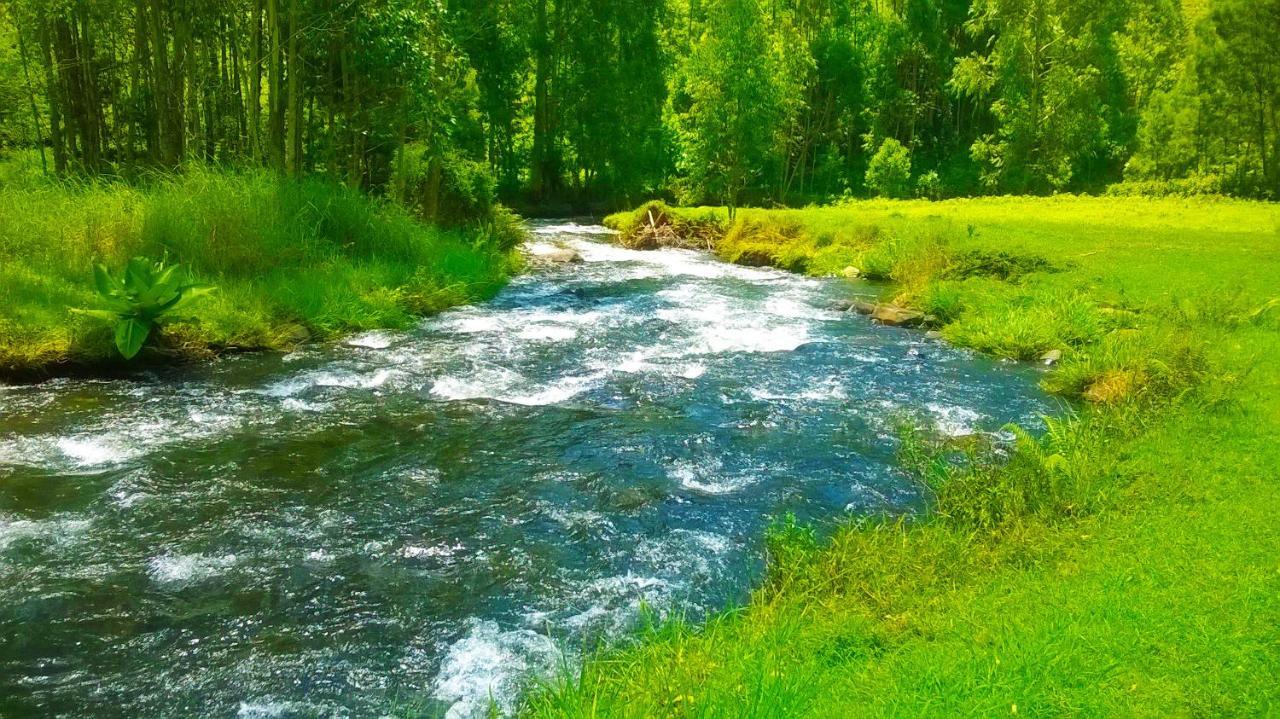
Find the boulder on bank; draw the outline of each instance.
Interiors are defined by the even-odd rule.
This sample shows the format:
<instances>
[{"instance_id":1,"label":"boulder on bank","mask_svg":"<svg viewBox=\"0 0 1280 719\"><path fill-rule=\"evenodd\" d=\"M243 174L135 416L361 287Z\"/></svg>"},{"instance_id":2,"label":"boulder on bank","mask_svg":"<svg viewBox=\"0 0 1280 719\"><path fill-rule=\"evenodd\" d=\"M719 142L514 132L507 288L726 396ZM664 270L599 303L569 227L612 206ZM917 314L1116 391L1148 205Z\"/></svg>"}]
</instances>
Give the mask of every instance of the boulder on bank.
<instances>
[{"instance_id":1,"label":"boulder on bank","mask_svg":"<svg viewBox=\"0 0 1280 719\"><path fill-rule=\"evenodd\" d=\"M884 325L898 327L917 327L931 323L931 318L922 312L888 304L877 304L859 300L849 302L849 309L859 314L868 316L872 319Z\"/></svg>"}]
</instances>

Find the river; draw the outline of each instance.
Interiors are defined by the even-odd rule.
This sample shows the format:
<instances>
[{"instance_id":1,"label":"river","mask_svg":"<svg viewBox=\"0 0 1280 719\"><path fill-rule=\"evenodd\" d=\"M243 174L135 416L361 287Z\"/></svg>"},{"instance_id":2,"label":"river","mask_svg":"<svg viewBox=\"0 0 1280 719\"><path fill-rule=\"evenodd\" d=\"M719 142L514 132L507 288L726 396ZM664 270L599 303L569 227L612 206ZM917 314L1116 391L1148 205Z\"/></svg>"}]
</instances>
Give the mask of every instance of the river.
<instances>
[{"instance_id":1,"label":"river","mask_svg":"<svg viewBox=\"0 0 1280 719\"><path fill-rule=\"evenodd\" d=\"M905 416L955 434L995 430L1009 421L1033 422L1050 408L1033 368L992 361L927 338L830 309L832 301L869 287L725 264L690 250L630 251L605 243L602 227L535 225L534 252L554 242L573 247L585 261L522 275L491 302L443 313L406 332L374 332L284 355L254 354L112 380L60 379L37 385L0 387L0 715L7 717L376 717L408 701L457 718L482 714L490 698L509 708L524 680L573 663L582 645L626 633L643 606L698 615L743 599L762 568L762 537L770 519L791 511L806 521L920 508L922 499L911 481L895 468L895 425Z\"/></svg>"}]
</instances>

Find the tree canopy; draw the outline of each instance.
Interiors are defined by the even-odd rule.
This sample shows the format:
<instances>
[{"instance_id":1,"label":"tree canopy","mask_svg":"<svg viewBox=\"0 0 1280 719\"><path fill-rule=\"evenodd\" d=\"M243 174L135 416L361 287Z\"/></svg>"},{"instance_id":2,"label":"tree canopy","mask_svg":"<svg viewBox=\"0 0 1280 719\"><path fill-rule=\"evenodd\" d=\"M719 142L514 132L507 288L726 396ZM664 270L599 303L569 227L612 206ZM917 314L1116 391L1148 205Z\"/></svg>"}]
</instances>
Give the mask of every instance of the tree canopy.
<instances>
[{"instance_id":1,"label":"tree canopy","mask_svg":"<svg viewBox=\"0 0 1280 719\"><path fill-rule=\"evenodd\" d=\"M1097 191L1125 179L1259 197L1280 195L1280 0L1212 0L1190 15L1177 0L361 0L0 0L0 154L39 149L51 173L128 176L194 162L267 166L292 174L320 174L367 190L427 193L427 213L439 212L460 181L485 173L485 185L512 202L546 206L619 204L667 193L689 202L790 203L877 192L952 195ZM867 184L884 178L886 146L909 174L888 189Z\"/></svg>"}]
</instances>

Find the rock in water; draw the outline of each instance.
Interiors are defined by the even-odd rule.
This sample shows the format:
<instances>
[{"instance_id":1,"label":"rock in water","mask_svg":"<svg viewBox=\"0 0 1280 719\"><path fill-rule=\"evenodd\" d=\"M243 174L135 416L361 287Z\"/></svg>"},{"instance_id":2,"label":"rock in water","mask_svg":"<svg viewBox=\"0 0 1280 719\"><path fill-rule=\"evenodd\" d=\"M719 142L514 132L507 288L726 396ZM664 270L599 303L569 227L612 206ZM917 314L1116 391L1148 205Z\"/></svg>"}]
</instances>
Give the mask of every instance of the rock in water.
<instances>
[{"instance_id":1,"label":"rock in water","mask_svg":"<svg viewBox=\"0 0 1280 719\"><path fill-rule=\"evenodd\" d=\"M544 261L555 264L564 264L579 263L583 261L581 255L573 249L563 248L539 256Z\"/></svg>"},{"instance_id":2,"label":"rock in water","mask_svg":"<svg viewBox=\"0 0 1280 719\"><path fill-rule=\"evenodd\" d=\"M884 305L879 307L871 315L872 319L889 326L914 327L924 324L926 316L921 312L893 306Z\"/></svg>"},{"instance_id":3,"label":"rock in water","mask_svg":"<svg viewBox=\"0 0 1280 719\"><path fill-rule=\"evenodd\" d=\"M851 308L860 314L867 315L884 325L899 327L915 327L925 324L929 318L922 312L891 305L885 305L870 303L862 301L854 301Z\"/></svg>"},{"instance_id":4,"label":"rock in water","mask_svg":"<svg viewBox=\"0 0 1280 719\"><path fill-rule=\"evenodd\" d=\"M841 272L841 276L849 280L858 279L861 275L860 269L850 266L845 268Z\"/></svg>"},{"instance_id":5,"label":"rock in water","mask_svg":"<svg viewBox=\"0 0 1280 719\"><path fill-rule=\"evenodd\" d=\"M532 251L527 251L526 255L532 264L547 265L576 264L585 261L577 251L567 247L559 247L549 248L539 247Z\"/></svg>"},{"instance_id":6,"label":"rock in water","mask_svg":"<svg viewBox=\"0 0 1280 719\"><path fill-rule=\"evenodd\" d=\"M1041 361L1047 366L1052 366L1061 361L1063 354L1060 350L1055 349L1046 353L1041 357Z\"/></svg>"}]
</instances>

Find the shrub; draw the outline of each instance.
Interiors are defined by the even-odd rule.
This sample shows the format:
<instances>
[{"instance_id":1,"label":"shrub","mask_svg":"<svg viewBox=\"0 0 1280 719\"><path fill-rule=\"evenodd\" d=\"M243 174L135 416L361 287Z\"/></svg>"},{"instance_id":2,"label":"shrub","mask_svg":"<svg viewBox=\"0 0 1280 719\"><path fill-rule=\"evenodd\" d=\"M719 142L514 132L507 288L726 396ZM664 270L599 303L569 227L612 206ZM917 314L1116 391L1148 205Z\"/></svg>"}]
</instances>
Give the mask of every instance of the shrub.
<instances>
[{"instance_id":1,"label":"shrub","mask_svg":"<svg viewBox=\"0 0 1280 719\"><path fill-rule=\"evenodd\" d=\"M887 138L870 160L866 174L867 187L883 197L902 198L907 196L910 190L911 162L910 151L894 138Z\"/></svg>"},{"instance_id":2,"label":"shrub","mask_svg":"<svg viewBox=\"0 0 1280 719\"><path fill-rule=\"evenodd\" d=\"M1107 186L1106 195L1114 197L1176 197L1219 196L1227 193L1227 189L1222 178L1218 175L1197 174L1184 178L1140 180L1132 180Z\"/></svg>"},{"instance_id":3,"label":"shrub","mask_svg":"<svg viewBox=\"0 0 1280 719\"><path fill-rule=\"evenodd\" d=\"M916 186L916 195L921 198L935 200L941 199L943 192L943 188L942 181L937 171L931 171L923 174L917 179Z\"/></svg>"},{"instance_id":4,"label":"shrub","mask_svg":"<svg viewBox=\"0 0 1280 719\"><path fill-rule=\"evenodd\" d=\"M969 277L989 277L1008 282L1016 282L1029 274L1039 272L1054 272L1059 270L1045 258L1035 255L1014 254L1006 251L971 250L956 254L944 275L950 279L963 279Z\"/></svg>"}]
</instances>

